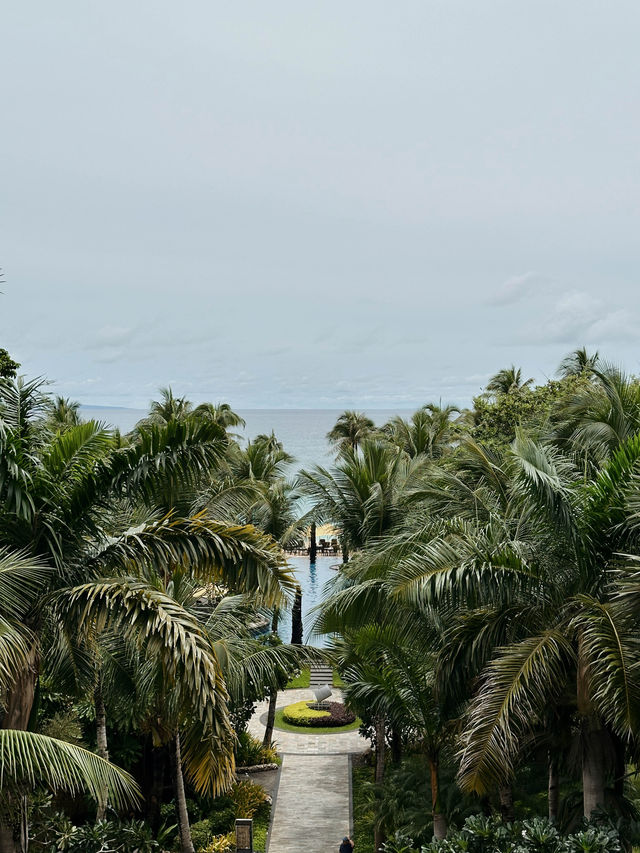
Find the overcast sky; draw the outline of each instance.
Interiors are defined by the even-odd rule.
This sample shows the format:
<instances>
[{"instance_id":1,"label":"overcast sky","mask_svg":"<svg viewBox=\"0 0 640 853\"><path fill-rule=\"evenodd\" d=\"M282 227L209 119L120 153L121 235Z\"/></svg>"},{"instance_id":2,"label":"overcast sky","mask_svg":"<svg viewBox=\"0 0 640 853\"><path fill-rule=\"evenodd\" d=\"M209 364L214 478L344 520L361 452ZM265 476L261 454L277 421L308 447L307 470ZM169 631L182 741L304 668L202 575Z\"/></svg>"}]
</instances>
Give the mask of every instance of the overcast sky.
<instances>
[{"instance_id":1,"label":"overcast sky","mask_svg":"<svg viewBox=\"0 0 640 853\"><path fill-rule=\"evenodd\" d=\"M562 355L583 344L638 372L640 256L640 6L636 0L465 0L384 0L271 0L252 3L11 0L3 9L0 57L0 262L5 279L0 298L0 340L30 375L47 374L58 392L92 404L145 406L162 384L194 399L226 400L240 407L404 407L435 399L465 403L495 371L514 362L538 380L553 373Z\"/></svg>"}]
</instances>

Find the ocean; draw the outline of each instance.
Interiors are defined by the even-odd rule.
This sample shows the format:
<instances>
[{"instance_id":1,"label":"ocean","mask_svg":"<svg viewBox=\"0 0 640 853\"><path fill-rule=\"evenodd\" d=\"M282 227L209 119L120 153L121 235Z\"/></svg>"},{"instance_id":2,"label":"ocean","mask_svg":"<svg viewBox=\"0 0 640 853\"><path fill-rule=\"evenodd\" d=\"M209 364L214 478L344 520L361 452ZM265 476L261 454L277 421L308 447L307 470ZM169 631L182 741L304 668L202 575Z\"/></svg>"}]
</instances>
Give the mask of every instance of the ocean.
<instances>
[{"instance_id":1,"label":"ocean","mask_svg":"<svg viewBox=\"0 0 640 853\"><path fill-rule=\"evenodd\" d=\"M296 460L292 468L292 473L303 468L307 469L315 464L330 465L334 457L326 438L327 432L332 428L343 409L250 409L237 411L247 422L244 430L234 430L245 440L260 434L274 432L285 448ZM126 408L81 406L81 413L84 418L104 421L124 432L130 431L138 420L146 415L145 410ZM399 414L405 417L411 414L413 410L367 410L367 414L377 425L381 425L394 415Z\"/></svg>"}]
</instances>

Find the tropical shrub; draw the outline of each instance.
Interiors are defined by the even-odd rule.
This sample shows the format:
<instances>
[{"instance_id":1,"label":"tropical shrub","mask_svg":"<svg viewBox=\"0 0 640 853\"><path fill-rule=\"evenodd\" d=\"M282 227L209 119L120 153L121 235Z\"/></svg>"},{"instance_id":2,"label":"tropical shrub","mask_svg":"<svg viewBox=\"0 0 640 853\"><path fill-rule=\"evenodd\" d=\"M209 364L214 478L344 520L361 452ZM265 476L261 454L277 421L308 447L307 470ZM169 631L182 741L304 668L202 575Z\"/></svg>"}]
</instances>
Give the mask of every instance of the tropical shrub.
<instances>
[{"instance_id":1,"label":"tropical shrub","mask_svg":"<svg viewBox=\"0 0 640 853\"><path fill-rule=\"evenodd\" d=\"M340 727L353 723L356 718L355 714L346 708L342 703L334 702L327 703L328 710L318 710L311 707L313 703L302 701L286 706L283 710L283 720L292 725L314 727Z\"/></svg>"},{"instance_id":2,"label":"tropical shrub","mask_svg":"<svg viewBox=\"0 0 640 853\"><path fill-rule=\"evenodd\" d=\"M237 782L232 789L230 794L235 806L235 818L252 818L256 813L264 804L269 802L269 798L265 791L261 786L249 781Z\"/></svg>"},{"instance_id":3,"label":"tropical shrub","mask_svg":"<svg viewBox=\"0 0 640 853\"><path fill-rule=\"evenodd\" d=\"M260 740L255 738L247 732L241 732L238 736L238 744L236 750L236 763L238 767L247 767L264 764L277 763L278 759L277 751L274 746L265 747Z\"/></svg>"},{"instance_id":4,"label":"tropical shrub","mask_svg":"<svg viewBox=\"0 0 640 853\"><path fill-rule=\"evenodd\" d=\"M421 848L421 853L621 853L622 849L617 832L609 828L588 826L570 835L561 836L555 826L546 819L538 818L513 824L503 823L500 819L474 816L467 819L461 830L450 832L447 839L432 842ZM384 848L390 853L404 853L407 849L407 840L403 838L398 842L393 840Z\"/></svg>"},{"instance_id":5,"label":"tropical shrub","mask_svg":"<svg viewBox=\"0 0 640 853\"><path fill-rule=\"evenodd\" d=\"M231 853L235 848L235 832L225 834L216 836L210 840L206 846L197 849L197 853Z\"/></svg>"}]
</instances>

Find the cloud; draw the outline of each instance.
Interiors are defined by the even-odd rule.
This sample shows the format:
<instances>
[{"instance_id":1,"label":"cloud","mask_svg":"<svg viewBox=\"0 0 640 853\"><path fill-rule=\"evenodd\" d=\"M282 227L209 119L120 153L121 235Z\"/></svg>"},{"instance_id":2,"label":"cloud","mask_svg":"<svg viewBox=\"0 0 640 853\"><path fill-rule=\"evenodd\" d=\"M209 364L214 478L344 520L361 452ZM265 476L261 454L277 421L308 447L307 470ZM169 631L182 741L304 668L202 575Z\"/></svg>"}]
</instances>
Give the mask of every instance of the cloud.
<instances>
[{"instance_id":1,"label":"cloud","mask_svg":"<svg viewBox=\"0 0 640 853\"><path fill-rule=\"evenodd\" d=\"M99 329L96 333L92 335L86 345L86 349L98 349L119 347L132 341L135 336L137 331L135 327L122 327L107 325Z\"/></svg>"},{"instance_id":2,"label":"cloud","mask_svg":"<svg viewBox=\"0 0 640 853\"><path fill-rule=\"evenodd\" d=\"M563 294L548 313L546 322L524 332L523 339L528 342L537 344L556 343L574 345L589 344L593 345L613 341L637 341L640 335L635 321L629 310L611 307L607 302L584 291L573 290Z\"/></svg>"},{"instance_id":3,"label":"cloud","mask_svg":"<svg viewBox=\"0 0 640 853\"><path fill-rule=\"evenodd\" d=\"M530 271L523 274L511 277L506 281L492 294L485 300L488 304L501 306L513 304L534 294L548 283L548 279L544 276L536 272Z\"/></svg>"}]
</instances>

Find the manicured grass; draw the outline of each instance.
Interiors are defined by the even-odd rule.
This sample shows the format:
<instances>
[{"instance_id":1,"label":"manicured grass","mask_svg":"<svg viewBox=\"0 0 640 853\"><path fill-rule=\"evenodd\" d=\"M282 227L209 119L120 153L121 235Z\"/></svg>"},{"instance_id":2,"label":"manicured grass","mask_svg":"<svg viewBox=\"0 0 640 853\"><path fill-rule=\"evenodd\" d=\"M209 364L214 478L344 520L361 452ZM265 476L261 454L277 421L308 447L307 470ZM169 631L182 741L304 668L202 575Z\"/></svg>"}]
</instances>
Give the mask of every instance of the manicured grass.
<instances>
[{"instance_id":1,"label":"manicured grass","mask_svg":"<svg viewBox=\"0 0 640 853\"><path fill-rule=\"evenodd\" d=\"M300 671L300 673L289 681L285 689L293 689L308 688L310 684L310 672L309 668L305 668Z\"/></svg>"},{"instance_id":2,"label":"manicured grass","mask_svg":"<svg viewBox=\"0 0 640 853\"><path fill-rule=\"evenodd\" d=\"M310 670L307 668L303 668L300 673L288 682L285 689L295 689L308 688L310 685ZM345 685L336 669L333 672L332 686L335 688L340 688Z\"/></svg>"},{"instance_id":3,"label":"manicured grass","mask_svg":"<svg viewBox=\"0 0 640 853\"><path fill-rule=\"evenodd\" d=\"M276 712L274 725L275 729L290 732L310 735L319 734L336 734L350 731L357 730L361 724L361 720L357 718L354 722L348 725L340 727L321 727L295 726L288 723L283 720L283 712L281 708Z\"/></svg>"}]
</instances>

